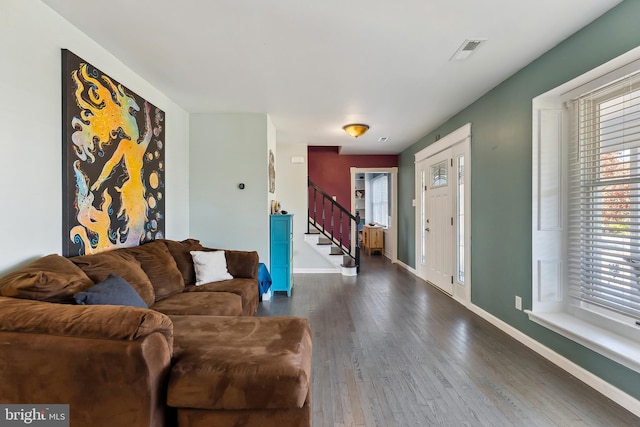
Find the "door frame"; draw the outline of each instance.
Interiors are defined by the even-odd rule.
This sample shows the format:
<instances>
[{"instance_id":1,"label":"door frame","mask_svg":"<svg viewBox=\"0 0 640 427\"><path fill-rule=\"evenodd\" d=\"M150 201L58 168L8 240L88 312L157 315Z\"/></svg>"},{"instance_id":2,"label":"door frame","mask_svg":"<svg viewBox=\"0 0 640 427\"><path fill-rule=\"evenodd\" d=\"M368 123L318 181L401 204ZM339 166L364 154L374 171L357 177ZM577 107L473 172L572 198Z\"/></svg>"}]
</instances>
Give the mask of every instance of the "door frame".
<instances>
[{"instance_id":1,"label":"door frame","mask_svg":"<svg viewBox=\"0 0 640 427\"><path fill-rule=\"evenodd\" d=\"M471 190L471 123L468 123L423 149L415 154L414 168L415 176L415 198L413 202L415 209L415 264L416 275L426 281L420 274L420 258L422 239L422 226L420 217L422 206L420 206L421 198L421 178L418 170L417 164L447 149L452 148L454 158L460 155L464 155L464 187L465 191L464 198L464 283L459 282L456 274L454 274L454 281L453 298L468 307L471 303ZM457 212L457 197L455 197L454 213ZM454 239L457 239L458 232L454 233ZM457 267L457 254L454 258ZM452 247L457 248L456 241Z\"/></svg>"},{"instance_id":2,"label":"door frame","mask_svg":"<svg viewBox=\"0 0 640 427\"><path fill-rule=\"evenodd\" d=\"M350 208L353 214L355 203L355 178L357 173L389 173L391 176L391 227L393 234L389 233L391 242L391 263L398 263L397 254L397 248L398 244L397 240L398 232L398 222L397 218L398 214L398 167L382 167L364 168L350 167L350 184L351 204ZM355 241L356 235L356 230L352 230L352 242Z\"/></svg>"}]
</instances>

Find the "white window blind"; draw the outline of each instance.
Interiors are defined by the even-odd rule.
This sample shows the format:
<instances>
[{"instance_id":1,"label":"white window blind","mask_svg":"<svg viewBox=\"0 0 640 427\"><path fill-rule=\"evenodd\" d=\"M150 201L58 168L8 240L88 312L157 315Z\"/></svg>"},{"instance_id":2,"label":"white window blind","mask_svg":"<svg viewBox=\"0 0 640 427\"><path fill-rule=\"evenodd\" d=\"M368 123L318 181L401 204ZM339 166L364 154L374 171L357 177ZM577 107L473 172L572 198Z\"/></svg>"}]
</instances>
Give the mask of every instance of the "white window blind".
<instances>
[{"instance_id":1,"label":"white window blind","mask_svg":"<svg viewBox=\"0 0 640 427\"><path fill-rule=\"evenodd\" d=\"M568 266L569 295L579 307L610 310L640 320L640 92L640 76L636 74L581 96L572 103L573 133L569 149L569 183Z\"/></svg>"},{"instance_id":2,"label":"white window blind","mask_svg":"<svg viewBox=\"0 0 640 427\"><path fill-rule=\"evenodd\" d=\"M437 164L431 166L431 188L435 188L447 185L448 181L448 162L449 161L445 160Z\"/></svg>"},{"instance_id":3,"label":"white window blind","mask_svg":"<svg viewBox=\"0 0 640 427\"><path fill-rule=\"evenodd\" d=\"M372 181L372 207L373 211L372 220L378 224L387 227L388 225L388 176L385 174L374 178Z\"/></svg>"}]
</instances>

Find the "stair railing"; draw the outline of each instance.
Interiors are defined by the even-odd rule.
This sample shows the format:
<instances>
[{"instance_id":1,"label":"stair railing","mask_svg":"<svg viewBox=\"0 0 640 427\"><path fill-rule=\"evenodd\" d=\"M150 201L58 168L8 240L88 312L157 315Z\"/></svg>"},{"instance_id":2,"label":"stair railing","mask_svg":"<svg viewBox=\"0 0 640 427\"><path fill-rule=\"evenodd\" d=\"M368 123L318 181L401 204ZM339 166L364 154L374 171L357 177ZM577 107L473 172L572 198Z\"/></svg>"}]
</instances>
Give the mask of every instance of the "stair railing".
<instances>
[{"instance_id":1,"label":"stair railing","mask_svg":"<svg viewBox=\"0 0 640 427\"><path fill-rule=\"evenodd\" d=\"M311 225L342 250L345 255L349 256L353 260L358 272L360 265L360 247L358 235L359 227L361 219L358 211L355 216L347 209L335 200L328 194L309 179L308 180L308 216L307 233L309 233Z\"/></svg>"}]
</instances>

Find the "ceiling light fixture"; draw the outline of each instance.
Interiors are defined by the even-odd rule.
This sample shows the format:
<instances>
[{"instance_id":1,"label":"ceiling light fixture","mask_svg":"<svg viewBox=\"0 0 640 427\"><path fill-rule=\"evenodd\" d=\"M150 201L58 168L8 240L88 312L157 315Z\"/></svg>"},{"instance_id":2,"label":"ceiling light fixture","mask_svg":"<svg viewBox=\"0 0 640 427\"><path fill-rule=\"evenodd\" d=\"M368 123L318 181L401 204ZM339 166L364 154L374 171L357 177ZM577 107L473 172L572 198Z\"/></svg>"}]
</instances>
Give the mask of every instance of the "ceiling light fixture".
<instances>
[{"instance_id":1,"label":"ceiling light fixture","mask_svg":"<svg viewBox=\"0 0 640 427\"><path fill-rule=\"evenodd\" d=\"M357 138L365 133L369 128L369 126L365 124L350 124L343 126L343 130L348 134L356 138Z\"/></svg>"}]
</instances>

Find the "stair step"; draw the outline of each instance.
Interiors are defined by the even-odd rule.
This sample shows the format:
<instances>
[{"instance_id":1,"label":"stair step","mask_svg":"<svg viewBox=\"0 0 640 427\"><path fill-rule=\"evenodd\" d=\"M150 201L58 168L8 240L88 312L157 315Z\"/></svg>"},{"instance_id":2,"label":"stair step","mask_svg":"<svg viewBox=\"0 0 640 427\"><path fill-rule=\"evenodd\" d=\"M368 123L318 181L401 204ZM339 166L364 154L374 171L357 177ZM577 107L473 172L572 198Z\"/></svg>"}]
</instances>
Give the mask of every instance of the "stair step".
<instances>
[{"instance_id":1,"label":"stair step","mask_svg":"<svg viewBox=\"0 0 640 427\"><path fill-rule=\"evenodd\" d=\"M331 266L335 267L334 272L342 274L344 276L357 276L358 272L358 267L350 256L345 256L341 248L341 247L321 233L310 232L305 234L304 240L306 244L308 244ZM340 258L337 255L341 255L344 257ZM331 256L332 251L335 254Z\"/></svg>"},{"instance_id":2,"label":"stair step","mask_svg":"<svg viewBox=\"0 0 640 427\"><path fill-rule=\"evenodd\" d=\"M320 245L330 245L332 244L331 240L325 237L320 237L317 244Z\"/></svg>"},{"instance_id":3,"label":"stair step","mask_svg":"<svg viewBox=\"0 0 640 427\"><path fill-rule=\"evenodd\" d=\"M334 245L331 249L330 255L344 255L344 253L339 247L335 246Z\"/></svg>"}]
</instances>

